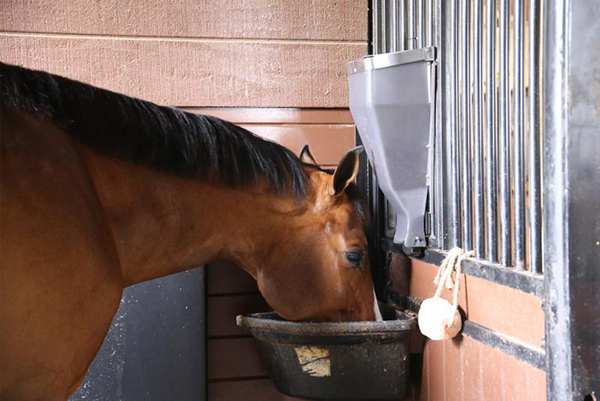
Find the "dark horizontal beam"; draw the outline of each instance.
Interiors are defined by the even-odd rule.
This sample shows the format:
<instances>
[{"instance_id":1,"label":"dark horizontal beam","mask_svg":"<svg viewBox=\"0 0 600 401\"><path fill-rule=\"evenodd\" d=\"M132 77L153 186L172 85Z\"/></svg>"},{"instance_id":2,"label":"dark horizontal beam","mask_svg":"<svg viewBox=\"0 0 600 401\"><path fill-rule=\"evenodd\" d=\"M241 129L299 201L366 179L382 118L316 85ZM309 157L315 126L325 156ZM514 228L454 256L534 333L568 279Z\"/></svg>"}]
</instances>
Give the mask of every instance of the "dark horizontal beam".
<instances>
[{"instance_id":1,"label":"dark horizontal beam","mask_svg":"<svg viewBox=\"0 0 600 401\"><path fill-rule=\"evenodd\" d=\"M542 298L544 294L544 280L543 275L533 274L526 271L520 271L513 268L479 259L469 258L464 261L462 265L462 269L465 274L522 291ZM439 266L447 254L441 250L427 249L422 257L417 259L434 265ZM384 239L381 244L386 252L390 252L403 253L401 246L388 239Z\"/></svg>"},{"instance_id":2,"label":"dark horizontal beam","mask_svg":"<svg viewBox=\"0 0 600 401\"><path fill-rule=\"evenodd\" d=\"M473 339L485 345L499 350L508 355L542 370L546 370L546 357L545 352L541 349L530 346L519 341L487 328L474 322L469 320L465 320L462 329L461 334ZM385 290L386 299L394 306L409 310L418 314L422 301L416 298L401 294L391 289Z\"/></svg>"}]
</instances>

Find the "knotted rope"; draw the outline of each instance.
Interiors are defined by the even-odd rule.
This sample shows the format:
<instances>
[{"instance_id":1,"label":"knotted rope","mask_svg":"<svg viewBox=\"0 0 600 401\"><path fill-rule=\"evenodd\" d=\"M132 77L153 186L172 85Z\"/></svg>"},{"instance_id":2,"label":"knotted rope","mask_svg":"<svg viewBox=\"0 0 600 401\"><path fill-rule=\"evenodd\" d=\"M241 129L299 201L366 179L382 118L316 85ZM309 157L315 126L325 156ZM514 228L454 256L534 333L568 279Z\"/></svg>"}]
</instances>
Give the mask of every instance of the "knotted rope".
<instances>
[{"instance_id":1,"label":"knotted rope","mask_svg":"<svg viewBox=\"0 0 600 401\"><path fill-rule=\"evenodd\" d=\"M475 255L474 251L464 251L460 247L455 247L449 251L442 263L434 280L434 284L438 286L434 297L440 297L444 285L449 289L454 288L453 297L453 301L452 305L455 312L458 307L458 298L460 282L461 266L463 260L467 258ZM456 271L454 283L452 279L452 273ZM454 311L451 316L454 317Z\"/></svg>"}]
</instances>

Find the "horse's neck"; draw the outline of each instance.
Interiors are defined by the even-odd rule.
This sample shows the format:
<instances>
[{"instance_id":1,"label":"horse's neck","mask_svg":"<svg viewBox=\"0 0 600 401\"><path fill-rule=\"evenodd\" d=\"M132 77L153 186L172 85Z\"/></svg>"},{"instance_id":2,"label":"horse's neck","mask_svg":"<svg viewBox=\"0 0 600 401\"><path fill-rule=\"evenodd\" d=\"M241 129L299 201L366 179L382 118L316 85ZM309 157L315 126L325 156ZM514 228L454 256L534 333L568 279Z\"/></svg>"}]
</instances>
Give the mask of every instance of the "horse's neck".
<instances>
[{"instance_id":1,"label":"horse's neck","mask_svg":"<svg viewBox=\"0 0 600 401\"><path fill-rule=\"evenodd\" d=\"M171 274L204 264L216 259L228 260L239 265L255 277L258 264L278 236L278 230L284 230L286 210L292 208L293 202L290 198L279 199L264 193L231 188L178 177L101 155L84 148L84 154L118 252L125 286L146 280Z\"/></svg>"}]
</instances>

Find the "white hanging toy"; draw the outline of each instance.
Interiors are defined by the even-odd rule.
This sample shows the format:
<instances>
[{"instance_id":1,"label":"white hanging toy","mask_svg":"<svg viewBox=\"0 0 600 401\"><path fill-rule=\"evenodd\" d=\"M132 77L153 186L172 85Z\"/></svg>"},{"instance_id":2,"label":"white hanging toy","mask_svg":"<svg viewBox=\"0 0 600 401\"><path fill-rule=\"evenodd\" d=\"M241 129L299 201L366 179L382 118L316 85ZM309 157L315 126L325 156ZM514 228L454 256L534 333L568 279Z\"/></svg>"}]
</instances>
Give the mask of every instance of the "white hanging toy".
<instances>
[{"instance_id":1,"label":"white hanging toy","mask_svg":"<svg viewBox=\"0 0 600 401\"><path fill-rule=\"evenodd\" d=\"M428 298L423 301L418 314L418 325L422 334L433 340L442 340L455 337L462 328L462 320L458 308L458 298L461 268L461 264L463 260L474 255L473 251L465 252L460 248L452 248L442 263L434 280L437 288L433 298ZM444 284L449 289L454 288L453 299L453 304L440 297ZM452 274L456 268L456 276L455 283L453 283Z\"/></svg>"}]
</instances>

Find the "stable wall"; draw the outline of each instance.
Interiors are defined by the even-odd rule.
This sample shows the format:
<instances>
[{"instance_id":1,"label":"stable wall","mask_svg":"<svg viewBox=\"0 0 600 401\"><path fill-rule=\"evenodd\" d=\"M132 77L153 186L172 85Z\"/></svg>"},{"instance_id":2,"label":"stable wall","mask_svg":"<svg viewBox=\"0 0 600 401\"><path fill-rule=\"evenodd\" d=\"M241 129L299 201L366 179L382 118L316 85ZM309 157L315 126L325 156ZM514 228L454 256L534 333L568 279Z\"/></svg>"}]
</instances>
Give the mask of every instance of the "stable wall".
<instances>
[{"instance_id":1,"label":"stable wall","mask_svg":"<svg viewBox=\"0 0 600 401\"><path fill-rule=\"evenodd\" d=\"M541 298L535 294L464 273L460 278L459 309L464 319L476 324L477 330L463 328L463 332L453 339L438 341L427 340L417 330L413 335L411 345L411 357L418 362L413 365L410 400L437 401L472 401L487 400L518 401L542 401L546 399L546 372L533 365L526 351L544 352L544 315ZM436 287L432 284L439 267L435 264L394 254L389 269L393 291L410 297L414 300L421 301L434 295ZM452 291L445 289L442 293L443 297L452 303ZM516 352L515 343L521 348Z\"/></svg>"}]
</instances>

